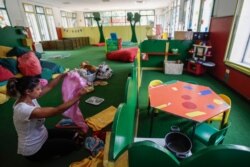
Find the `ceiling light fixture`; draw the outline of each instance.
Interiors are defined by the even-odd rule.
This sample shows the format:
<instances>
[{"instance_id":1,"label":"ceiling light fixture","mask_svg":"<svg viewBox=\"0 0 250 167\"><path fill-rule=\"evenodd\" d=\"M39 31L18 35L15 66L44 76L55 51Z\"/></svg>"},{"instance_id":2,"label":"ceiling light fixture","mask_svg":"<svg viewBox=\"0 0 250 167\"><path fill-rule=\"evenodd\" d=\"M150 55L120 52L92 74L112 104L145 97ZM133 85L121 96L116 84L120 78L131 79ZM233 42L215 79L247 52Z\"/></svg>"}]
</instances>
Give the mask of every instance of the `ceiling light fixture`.
<instances>
[{"instance_id":1,"label":"ceiling light fixture","mask_svg":"<svg viewBox=\"0 0 250 167\"><path fill-rule=\"evenodd\" d=\"M63 2L63 4L67 5L71 3L69 2Z\"/></svg>"},{"instance_id":2,"label":"ceiling light fixture","mask_svg":"<svg viewBox=\"0 0 250 167\"><path fill-rule=\"evenodd\" d=\"M142 0L136 0L136 3L144 3L144 1Z\"/></svg>"}]
</instances>

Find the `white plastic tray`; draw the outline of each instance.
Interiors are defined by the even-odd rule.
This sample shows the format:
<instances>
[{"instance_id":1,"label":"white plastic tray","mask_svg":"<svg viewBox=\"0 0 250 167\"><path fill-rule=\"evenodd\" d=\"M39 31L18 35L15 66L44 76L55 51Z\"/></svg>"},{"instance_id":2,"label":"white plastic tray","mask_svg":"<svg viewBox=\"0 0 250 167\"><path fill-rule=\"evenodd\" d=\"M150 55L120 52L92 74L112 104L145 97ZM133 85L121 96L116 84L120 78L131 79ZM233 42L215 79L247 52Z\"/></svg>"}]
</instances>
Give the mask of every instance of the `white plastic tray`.
<instances>
[{"instance_id":1,"label":"white plastic tray","mask_svg":"<svg viewBox=\"0 0 250 167\"><path fill-rule=\"evenodd\" d=\"M86 100L85 101L85 102L93 105L97 105L101 104L104 100L103 98L95 97L97 96L93 96L91 97Z\"/></svg>"}]
</instances>

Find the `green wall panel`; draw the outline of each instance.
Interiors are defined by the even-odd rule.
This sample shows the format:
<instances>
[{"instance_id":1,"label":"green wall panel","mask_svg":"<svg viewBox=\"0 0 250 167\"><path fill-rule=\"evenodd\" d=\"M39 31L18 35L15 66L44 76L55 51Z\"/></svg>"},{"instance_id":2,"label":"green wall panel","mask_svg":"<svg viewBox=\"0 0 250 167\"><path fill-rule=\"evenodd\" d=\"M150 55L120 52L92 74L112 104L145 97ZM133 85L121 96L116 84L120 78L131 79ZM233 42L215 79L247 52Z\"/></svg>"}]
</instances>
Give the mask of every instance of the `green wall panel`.
<instances>
[{"instance_id":1,"label":"green wall panel","mask_svg":"<svg viewBox=\"0 0 250 167\"><path fill-rule=\"evenodd\" d=\"M177 48L178 50L179 55L175 56L168 56L168 60L182 60L183 62L190 56L188 52L188 50L192 48L193 42L192 40L144 40L140 45L141 53L158 52L162 52L164 53L166 49L166 42L169 42L169 53L173 48ZM142 61L142 67L163 67L164 56L156 55L152 55L154 56L149 56L149 60L147 61Z\"/></svg>"}]
</instances>

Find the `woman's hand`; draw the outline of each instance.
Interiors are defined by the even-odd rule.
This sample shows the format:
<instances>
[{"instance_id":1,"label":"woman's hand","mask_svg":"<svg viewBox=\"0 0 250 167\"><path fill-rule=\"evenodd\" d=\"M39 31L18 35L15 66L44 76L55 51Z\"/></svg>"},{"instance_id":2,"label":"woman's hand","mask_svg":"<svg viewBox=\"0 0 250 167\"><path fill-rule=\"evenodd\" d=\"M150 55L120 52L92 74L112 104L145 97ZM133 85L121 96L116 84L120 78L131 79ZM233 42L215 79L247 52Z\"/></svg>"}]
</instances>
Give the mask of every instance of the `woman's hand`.
<instances>
[{"instance_id":1,"label":"woman's hand","mask_svg":"<svg viewBox=\"0 0 250 167\"><path fill-rule=\"evenodd\" d=\"M82 88L79 90L77 95L80 96L81 96L88 93L93 91L95 89L93 87L89 86L90 87L86 87Z\"/></svg>"},{"instance_id":2,"label":"woman's hand","mask_svg":"<svg viewBox=\"0 0 250 167\"><path fill-rule=\"evenodd\" d=\"M42 90L41 96L45 94L54 88L64 77L68 75L67 71L66 73L61 74L54 79L45 86Z\"/></svg>"}]
</instances>

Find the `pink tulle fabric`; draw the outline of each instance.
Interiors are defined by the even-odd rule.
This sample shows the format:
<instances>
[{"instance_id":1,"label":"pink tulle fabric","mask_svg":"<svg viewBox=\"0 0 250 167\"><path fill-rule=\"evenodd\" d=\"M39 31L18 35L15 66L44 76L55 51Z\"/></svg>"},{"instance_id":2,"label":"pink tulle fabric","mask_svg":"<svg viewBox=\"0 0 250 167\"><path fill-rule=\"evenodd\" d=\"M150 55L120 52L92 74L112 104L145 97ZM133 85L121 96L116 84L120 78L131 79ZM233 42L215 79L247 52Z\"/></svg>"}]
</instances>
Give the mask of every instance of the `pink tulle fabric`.
<instances>
[{"instance_id":1,"label":"pink tulle fabric","mask_svg":"<svg viewBox=\"0 0 250 167\"><path fill-rule=\"evenodd\" d=\"M71 71L73 72L69 72L65 77L62 86L62 91L63 101L65 102L71 99L77 94L80 89L86 86L87 86L87 81L81 77L80 76L77 72ZM80 109L78 106L79 105L79 101L76 103L63 113L63 116L70 118L77 126L81 128L84 133L85 133L88 131L88 127L86 123L85 122L84 118Z\"/></svg>"},{"instance_id":2,"label":"pink tulle fabric","mask_svg":"<svg viewBox=\"0 0 250 167\"><path fill-rule=\"evenodd\" d=\"M45 79L40 78L39 80L41 87L45 87L48 83L49 82Z\"/></svg>"}]
</instances>

